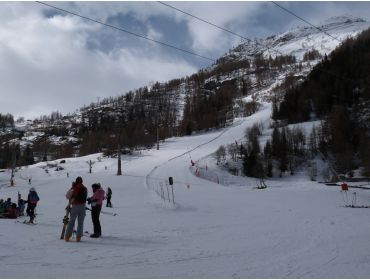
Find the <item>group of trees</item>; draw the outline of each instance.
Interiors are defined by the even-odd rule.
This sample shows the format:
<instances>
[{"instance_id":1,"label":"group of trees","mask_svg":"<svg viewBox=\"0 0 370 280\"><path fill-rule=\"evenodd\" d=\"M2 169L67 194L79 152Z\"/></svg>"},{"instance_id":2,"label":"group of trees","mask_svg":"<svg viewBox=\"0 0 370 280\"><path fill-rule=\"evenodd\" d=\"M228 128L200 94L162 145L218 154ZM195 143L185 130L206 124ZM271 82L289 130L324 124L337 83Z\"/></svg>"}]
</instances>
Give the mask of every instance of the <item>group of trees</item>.
<instances>
[{"instance_id":1,"label":"group of trees","mask_svg":"<svg viewBox=\"0 0 370 280\"><path fill-rule=\"evenodd\" d=\"M357 39L349 39L331 53L329 57L325 56L302 83L294 85L286 90L281 102L276 101L273 107L273 119L289 123L294 123L308 121L314 119L322 119L324 124L319 149L326 156L332 158L334 167L338 173L345 173L362 166L365 174L369 174L369 149L363 148L370 142L370 128L368 124L370 117L366 110L370 100L370 29L361 33ZM312 53L307 58L316 54Z\"/></svg>"},{"instance_id":2,"label":"group of trees","mask_svg":"<svg viewBox=\"0 0 370 280\"><path fill-rule=\"evenodd\" d=\"M54 111L56 112L53 112L49 115L42 115L38 118L34 119L34 123L35 122L52 123L58 120L62 119L63 115L58 111Z\"/></svg>"},{"instance_id":3,"label":"group of trees","mask_svg":"<svg viewBox=\"0 0 370 280\"><path fill-rule=\"evenodd\" d=\"M25 149L21 151L21 148L19 144L14 144L5 143L5 144L0 146L0 168L4 169L7 168L11 168L17 166L27 165L32 164L34 163L34 159L33 152L30 146L31 145L27 145Z\"/></svg>"},{"instance_id":4,"label":"group of trees","mask_svg":"<svg viewBox=\"0 0 370 280\"><path fill-rule=\"evenodd\" d=\"M245 175L259 178L272 177L274 168L279 171L280 176L287 171L294 175L295 170L304 160L307 154L306 147L306 138L302 129L296 127L291 129L288 127L281 127L283 128L274 127L271 139L267 140L262 151L259 142L259 136L261 135L263 128L261 125L254 125L251 129L247 130L246 137L247 143L244 149L243 164L243 170Z\"/></svg>"},{"instance_id":5,"label":"group of trees","mask_svg":"<svg viewBox=\"0 0 370 280\"><path fill-rule=\"evenodd\" d=\"M105 151L108 154L114 153L118 147L134 149L135 148L150 147L159 139L163 139L173 136L177 134L179 90L178 89L180 80L174 80L167 83L155 83L150 88L146 87L140 88L135 91L131 91L125 95L114 99L110 99L111 104L103 106L100 104L94 104L81 110L82 122L78 130L78 135L81 140L81 144L80 153L83 155L101 151ZM101 101L106 105L106 100Z\"/></svg>"},{"instance_id":6,"label":"group of trees","mask_svg":"<svg viewBox=\"0 0 370 280\"><path fill-rule=\"evenodd\" d=\"M258 123L246 130L244 143L235 143L224 146L220 146L215 155L218 164L227 165L232 173L238 174L235 169L235 165L230 164L227 159L227 154L232 162L241 162L242 173L246 176L260 178L272 177L274 174L281 176L285 173L294 174L297 168L305 162L317 148L320 141L318 132L315 137L315 145L306 142L307 136L302 129L298 127L288 128L290 127L274 127L271 137L267 140L262 149L260 143L260 138L264 130L262 123Z\"/></svg>"},{"instance_id":7,"label":"group of trees","mask_svg":"<svg viewBox=\"0 0 370 280\"><path fill-rule=\"evenodd\" d=\"M9 114L1 114L0 112L0 130L1 128L4 132L6 128L13 128L14 126L14 119L13 115Z\"/></svg>"}]
</instances>

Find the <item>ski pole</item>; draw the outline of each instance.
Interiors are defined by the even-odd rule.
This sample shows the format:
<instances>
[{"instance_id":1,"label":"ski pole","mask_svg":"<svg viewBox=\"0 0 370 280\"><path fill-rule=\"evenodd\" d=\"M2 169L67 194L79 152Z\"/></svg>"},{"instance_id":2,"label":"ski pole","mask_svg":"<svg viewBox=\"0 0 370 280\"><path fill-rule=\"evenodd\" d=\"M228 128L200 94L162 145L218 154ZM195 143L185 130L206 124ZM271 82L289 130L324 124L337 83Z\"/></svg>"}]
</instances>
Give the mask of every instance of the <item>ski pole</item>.
<instances>
[{"instance_id":1,"label":"ski pole","mask_svg":"<svg viewBox=\"0 0 370 280\"><path fill-rule=\"evenodd\" d=\"M340 191L342 197L343 203L344 201L344 206L347 206L343 192L344 191Z\"/></svg>"},{"instance_id":2,"label":"ski pole","mask_svg":"<svg viewBox=\"0 0 370 280\"><path fill-rule=\"evenodd\" d=\"M353 206L355 206L356 205L357 193L355 192L353 193L354 199Z\"/></svg>"},{"instance_id":3,"label":"ski pole","mask_svg":"<svg viewBox=\"0 0 370 280\"><path fill-rule=\"evenodd\" d=\"M355 193L352 193L352 200L351 205L353 208L354 204L354 199Z\"/></svg>"}]
</instances>

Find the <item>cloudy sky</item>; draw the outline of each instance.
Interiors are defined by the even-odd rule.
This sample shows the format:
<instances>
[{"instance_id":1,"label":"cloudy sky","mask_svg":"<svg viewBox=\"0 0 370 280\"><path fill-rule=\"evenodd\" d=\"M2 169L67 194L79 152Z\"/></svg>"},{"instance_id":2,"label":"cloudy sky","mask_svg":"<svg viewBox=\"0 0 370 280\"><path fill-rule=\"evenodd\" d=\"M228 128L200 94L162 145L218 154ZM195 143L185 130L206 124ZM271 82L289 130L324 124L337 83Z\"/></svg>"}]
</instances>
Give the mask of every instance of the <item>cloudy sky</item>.
<instances>
[{"instance_id":1,"label":"cloudy sky","mask_svg":"<svg viewBox=\"0 0 370 280\"><path fill-rule=\"evenodd\" d=\"M51 8L35 2L0 2L0 113L10 113L17 117L33 118L56 111L66 114L103 97L116 96L156 81L163 81L188 75L210 65L210 61L165 47L160 45ZM238 38L156 2L47 2L50 4L130 31L163 42L194 52L206 57L217 58L242 41ZM261 38L287 30L293 27L306 25L269 2L248 2L242 1L232 2L209 1L205 2L165 2L171 5L249 38ZM278 2L282 5L316 25L329 17L348 14L370 20L370 2Z\"/></svg>"}]
</instances>

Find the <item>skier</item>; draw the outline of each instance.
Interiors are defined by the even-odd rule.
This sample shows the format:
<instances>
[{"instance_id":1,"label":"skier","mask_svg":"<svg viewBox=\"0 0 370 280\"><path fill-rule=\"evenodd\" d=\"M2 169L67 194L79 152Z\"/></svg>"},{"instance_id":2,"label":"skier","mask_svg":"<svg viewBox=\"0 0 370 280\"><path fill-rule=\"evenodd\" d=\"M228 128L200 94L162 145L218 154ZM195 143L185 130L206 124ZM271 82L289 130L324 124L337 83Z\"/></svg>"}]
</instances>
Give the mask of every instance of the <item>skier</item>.
<instances>
[{"instance_id":1,"label":"skier","mask_svg":"<svg viewBox=\"0 0 370 280\"><path fill-rule=\"evenodd\" d=\"M348 185L343 181L341 185L342 192L343 191L348 191Z\"/></svg>"},{"instance_id":2,"label":"skier","mask_svg":"<svg viewBox=\"0 0 370 280\"><path fill-rule=\"evenodd\" d=\"M110 187L108 187L107 192L107 197L106 195L107 200L106 207L111 207L112 209L111 199L112 195L112 191Z\"/></svg>"},{"instance_id":3,"label":"skier","mask_svg":"<svg viewBox=\"0 0 370 280\"><path fill-rule=\"evenodd\" d=\"M28 197L27 201L24 202L28 204L27 207L26 212L30 218L29 222L27 223L33 223L35 216L34 212L38 202L40 200L38 195L34 187L31 187L29 191Z\"/></svg>"},{"instance_id":4,"label":"skier","mask_svg":"<svg viewBox=\"0 0 370 280\"><path fill-rule=\"evenodd\" d=\"M7 199L4 203L4 208L6 209L11 207L12 203L11 198L7 198Z\"/></svg>"},{"instance_id":5,"label":"skier","mask_svg":"<svg viewBox=\"0 0 370 280\"><path fill-rule=\"evenodd\" d=\"M66 196L70 193L70 204L72 205L70 214L70 218L65 235L65 241L68 242L71 238L76 218L78 219L76 239L77 242L80 242L83 234L83 225L86 212L85 206L87 197L87 188L83 185L83 181L80 176L76 178L75 183L72 187L72 190L69 190Z\"/></svg>"},{"instance_id":6,"label":"skier","mask_svg":"<svg viewBox=\"0 0 370 280\"><path fill-rule=\"evenodd\" d=\"M4 218L3 217L5 213L6 207L5 209L5 204L3 199L0 199L0 218Z\"/></svg>"},{"instance_id":7,"label":"skier","mask_svg":"<svg viewBox=\"0 0 370 280\"><path fill-rule=\"evenodd\" d=\"M25 201L22 199L20 199L18 205L17 209L18 211L18 216L24 216Z\"/></svg>"},{"instance_id":8,"label":"skier","mask_svg":"<svg viewBox=\"0 0 370 280\"><path fill-rule=\"evenodd\" d=\"M105 196L105 192L101 187L100 183L94 183L92 186L93 192L93 196L87 199L89 205L90 203L91 205L91 215L94 228L94 233L89 236L92 238L97 238L101 236L101 227L99 218L103 200Z\"/></svg>"}]
</instances>

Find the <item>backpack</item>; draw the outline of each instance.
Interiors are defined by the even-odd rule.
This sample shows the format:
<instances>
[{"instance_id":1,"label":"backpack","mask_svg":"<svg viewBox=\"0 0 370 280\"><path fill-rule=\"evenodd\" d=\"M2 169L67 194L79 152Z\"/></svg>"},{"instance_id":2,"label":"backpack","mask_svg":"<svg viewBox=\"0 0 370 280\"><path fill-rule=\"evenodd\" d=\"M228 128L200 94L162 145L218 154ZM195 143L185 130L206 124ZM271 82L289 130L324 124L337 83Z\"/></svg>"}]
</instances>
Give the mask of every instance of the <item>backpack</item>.
<instances>
[{"instance_id":1,"label":"backpack","mask_svg":"<svg viewBox=\"0 0 370 280\"><path fill-rule=\"evenodd\" d=\"M30 192L29 197L29 202L33 204L37 204L37 203L39 200L38 194L34 191L35 192Z\"/></svg>"},{"instance_id":2,"label":"backpack","mask_svg":"<svg viewBox=\"0 0 370 280\"><path fill-rule=\"evenodd\" d=\"M78 187L73 191L73 195L72 197L74 202L81 203L85 203L87 199L87 190L85 186L82 185Z\"/></svg>"}]
</instances>

